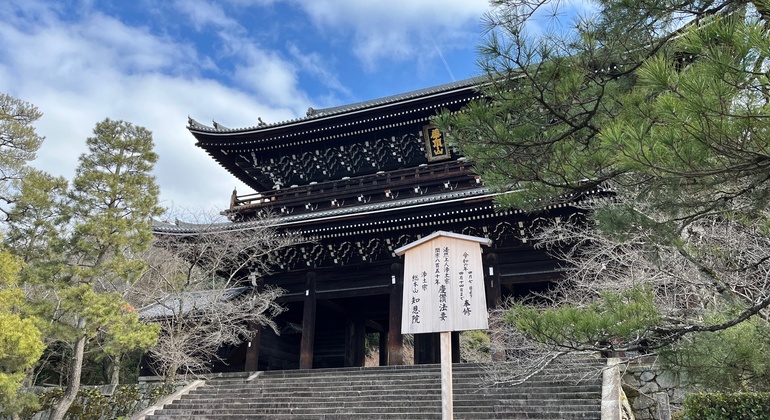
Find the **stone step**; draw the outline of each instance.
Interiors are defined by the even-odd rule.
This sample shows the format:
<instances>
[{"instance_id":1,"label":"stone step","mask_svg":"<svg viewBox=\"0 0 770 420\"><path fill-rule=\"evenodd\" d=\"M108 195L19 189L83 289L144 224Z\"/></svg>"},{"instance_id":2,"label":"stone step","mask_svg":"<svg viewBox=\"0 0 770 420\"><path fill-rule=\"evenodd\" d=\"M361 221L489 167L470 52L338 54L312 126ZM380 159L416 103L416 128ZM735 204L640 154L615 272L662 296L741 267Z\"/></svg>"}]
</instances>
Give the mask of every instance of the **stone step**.
<instances>
[{"instance_id":1,"label":"stone step","mask_svg":"<svg viewBox=\"0 0 770 420\"><path fill-rule=\"evenodd\" d=\"M147 420L168 419L225 419L231 420L252 419L379 419L424 420L441 418L441 397L440 368L437 364L393 367L326 369L298 371L279 371L261 372L250 377L242 373L221 375L208 381L204 386L167 405ZM586 358L578 368L579 363L556 363L519 385L498 384L485 387L486 364L453 365L454 410L456 419L478 420L531 418L542 419L600 419L601 405L601 361Z\"/></svg>"},{"instance_id":2,"label":"stone step","mask_svg":"<svg viewBox=\"0 0 770 420\"><path fill-rule=\"evenodd\" d=\"M222 419L237 420L276 419L309 420L423 420L442 420L442 413L378 413L373 415L361 413L315 414L298 415L294 414L267 414L251 413L247 415L220 414L198 415L184 414L161 414L153 416L152 420L218 420ZM473 413L460 413L454 411L454 420L488 420L505 419L509 420L520 419L565 420L600 420L601 416L596 411L567 413L532 413L522 416L512 416L498 417L494 415L480 416Z\"/></svg>"},{"instance_id":3,"label":"stone step","mask_svg":"<svg viewBox=\"0 0 770 420\"><path fill-rule=\"evenodd\" d=\"M316 377L311 377L294 380L259 378L246 382L237 382L219 381L210 385L218 389L239 389L255 387L267 387L279 384L286 387L291 386L312 384L316 386L326 386L349 387L376 385L387 383L395 383L418 386L429 385L433 383L440 383L440 375L431 375L409 376L377 378L362 378L342 380L334 378ZM599 372L587 376L579 375L562 375L549 377L545 376L538 376L531 378L523 384L524 386L557 382L566 384L600 380ZM485 377L480 375L474 377L453 375L453 384L460 385L474 385L483 384Z\"/></svg>"},{"instance_id":4,"label":"stone step","mask_svg":"<svg viewBox=\"0 0 770 420\"><path fill-rule=\"evenodd\" d=\"M187 395L191 398L228 397L236 398L299 397L310 397L317 394L326 396L345 395L351 394L360 396L383 395L398 395L407 394L417 391L424 393L440 393L440 385L435 385L411 388L385 384L379 387L341 388L332 388L328 387L316 388L311 386L297 387L275 387L267 389L249 389L221 391L223 390L200 389ZM503 393L507 395L519 396L533 394L545 394L569 392L574 393L592 393L600 390L601 382L593 382L580 385L542 384L537 386L488 388L480 387L471 388L453 387L455 394L462 395Z\"/></svg>"},{"instance_id":5,"label":"stone step","mask_svg":"<svg viewBox=\"0 0 770 420\"><path fill-rule=\"evenodd\" d=\"M376 406L380 407L401 406L408 402L419 402L423 404L432 404L440 401L440 395L416 395L396 399L374 398L361 399L349 397L327 398L314 397L302 400L285 398L279 400L273 398L261 400L235 400L224 398L219 400L205 401L177 401L169 404L164 408L177 409L188 409L211 408L223 409L232 408L302 407L341 406L345 407L358 406ZM486 395L473 398L466 398L456 396L453 400L456 406L472 406L489 401L500 407L516 407L540 405L551 406L566 406L599 404L597 397L556 398L552 395L547 398L537 398L513 400L509 399L501 399L499 395L491 396ZM496 397L493 401L492 397Z\"/></svg>"}]
</instances>

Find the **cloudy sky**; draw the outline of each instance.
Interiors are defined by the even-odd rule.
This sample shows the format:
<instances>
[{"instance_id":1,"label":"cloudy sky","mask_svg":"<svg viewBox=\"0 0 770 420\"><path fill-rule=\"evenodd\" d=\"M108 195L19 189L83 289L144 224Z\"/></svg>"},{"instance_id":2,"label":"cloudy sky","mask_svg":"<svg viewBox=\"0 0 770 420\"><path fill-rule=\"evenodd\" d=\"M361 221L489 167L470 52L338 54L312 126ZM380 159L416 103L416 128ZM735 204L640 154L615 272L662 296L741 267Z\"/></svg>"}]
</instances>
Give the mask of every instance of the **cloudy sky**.
<instances>
[{"instance_id":1,"label":"cloudy sky","mask_svg":"<svg viewBox=\"0 0 770 420\"><path fill-rule=\"evenodd\" d=\"M0 6L0 91L36 105L44 115L36 129L47 138L34 166L71 179L79 156L96 123L106 118L121 119L151 129L160 158L154 172L161 187L162 205L174 212L219 211L227 206L233 186L241 194L250 192L194 145L194 138L186 129L188 115L208 125L213 120L231 128L256 125L258 116L270 123L303 116L309 107L322 108L381 97L458 80L478 75L475 52L483 33L481 18L489 6L485 0L47 0L2 0Z\"/></svg>"}]
</instances>

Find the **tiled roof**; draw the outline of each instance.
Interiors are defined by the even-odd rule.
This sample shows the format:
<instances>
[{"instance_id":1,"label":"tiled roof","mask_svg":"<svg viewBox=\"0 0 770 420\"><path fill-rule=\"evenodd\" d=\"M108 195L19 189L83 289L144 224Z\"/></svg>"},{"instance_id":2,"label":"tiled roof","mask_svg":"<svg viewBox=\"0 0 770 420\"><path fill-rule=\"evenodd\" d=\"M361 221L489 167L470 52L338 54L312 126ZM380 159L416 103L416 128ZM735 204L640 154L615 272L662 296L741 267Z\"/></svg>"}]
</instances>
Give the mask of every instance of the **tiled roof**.
<instances>
[{"instance_id":1,"label":"tiled roof","mask_svg":"<svg viewBox=\"0 0 770 420\"><path fill-rule=\"evenodd\" d=\"M188 116L188 128L192 130L216 133L229 133L262 130L316 119L395 103L412 99L469 87L475 87L487 80L486 76L475 77L431 87L375 99L334 107L319 109L309 108L305 117L298 118L269 124L261 122L255 126L234 129L228 128L214 121L211 126L199 122Z\"/></svg>"},{"instance_id":2,"label":"tiled roof","mask_svg":"<svg viewBox=\"0 0 770 420\"><path fill-rule=\"evenodd\" d=\"M199 309L203 309L216 300L221 301L231 300L251 289L245 286L230 289L187 292L178 294L169 294L162 298L159 302L149 305L138 310L139 315L141 319L148 320L163 318L189 313ZM181 314L177 313L179 311L183 312Z\"/></svg>"},{"instance_id":3,"label":"tiled roof","mask_svg":"<svg viewBox=\"0 0 770 420\"><path fill-rule=\"evenodd\" d=\"M242 230L263 226L267 223L277 226L289 226L312 220L331 219L350 215L395 210L417 206L443 203L449 200L488 195L499 195L486 188L476 188L476 189L448 191L440 194L427 195L404 199L399 199L349 207L342 207L322 211L301 213L296 215L289 215L270 219L245 222L231 222L208 224L193 224L181 222L172 223L153 221L153 229L155 233L164 234L176 234L181 235L205 232L215 232Z\"/></svg>"}]
</instances>

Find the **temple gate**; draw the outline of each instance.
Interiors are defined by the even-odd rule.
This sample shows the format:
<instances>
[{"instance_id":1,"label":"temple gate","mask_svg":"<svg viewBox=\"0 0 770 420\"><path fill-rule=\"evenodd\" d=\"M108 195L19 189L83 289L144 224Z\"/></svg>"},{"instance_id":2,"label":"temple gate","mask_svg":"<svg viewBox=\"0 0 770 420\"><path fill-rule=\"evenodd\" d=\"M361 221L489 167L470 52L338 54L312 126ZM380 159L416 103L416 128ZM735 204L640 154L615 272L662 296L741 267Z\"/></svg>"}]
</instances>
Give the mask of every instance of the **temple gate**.
<instances>
[{"instance_id":1,"label":"temple gate","mask_svg":"<svg viewBox=\"0 0 770 420\"><path fill-rule=\"evenodd\" d=\"M493 201L499 194L515 194L515 191L491 191L473 170L472 163L446 143L443 133L429 121L441 109L457 112L469 101L483 98L476 88L481 79L471 79L398 95L329 109L309 109L305 118L232 130L215 122L211 127L189 118L188 127L200 147L237 178L259 193L241 196L234 192L225 213L232 221L229 228L259 223L258 214L268 212L279 215L279 228L297 231L314 241L283 252L273 274L259 280L264 284L282 287L287 291L281 302L289 309L278 318L281 336L262 328L258 337L225 355L228 363L219 370L255 370L363 366L367 333L379 335L381 365L405 363L401 330L401 298L404 285L402 259L393 251L439 230L492 239L494 245L483 252L484 267L477 281L485 281L487 306L494 309L505 296L527 294L561 278L559 263L530 243L530 232L542 222L582 216L579 210L568 206L546 208L537 213L497 208ZM438 363L438 334L416 334L415 338L414 363ZM156 234L179 233L194 227L169 224L155 226Z\"/></svg>"}]
</instances>

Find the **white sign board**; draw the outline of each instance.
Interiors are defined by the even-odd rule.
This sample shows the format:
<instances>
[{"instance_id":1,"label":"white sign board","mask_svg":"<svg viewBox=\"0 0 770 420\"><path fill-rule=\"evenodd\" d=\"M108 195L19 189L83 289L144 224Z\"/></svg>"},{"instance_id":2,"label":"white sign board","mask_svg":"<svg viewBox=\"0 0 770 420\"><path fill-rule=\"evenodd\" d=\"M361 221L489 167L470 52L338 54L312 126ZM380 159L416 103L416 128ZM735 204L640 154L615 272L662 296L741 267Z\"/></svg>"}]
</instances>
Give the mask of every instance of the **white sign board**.
<instances>
[{"instance_id":1,"label":"white sign board","mask_svg":"<svg viewBox=\"0 0 770 420\"><path fill-rule=\"evenodd\" d=\"M480 244L490 245L492 240L447 232L439 231L422 239L395 250L396 255L405 255L404 291L402 309L402 334L427 333L487 329L488 323Z\"/></svg>"}]
</instances>

